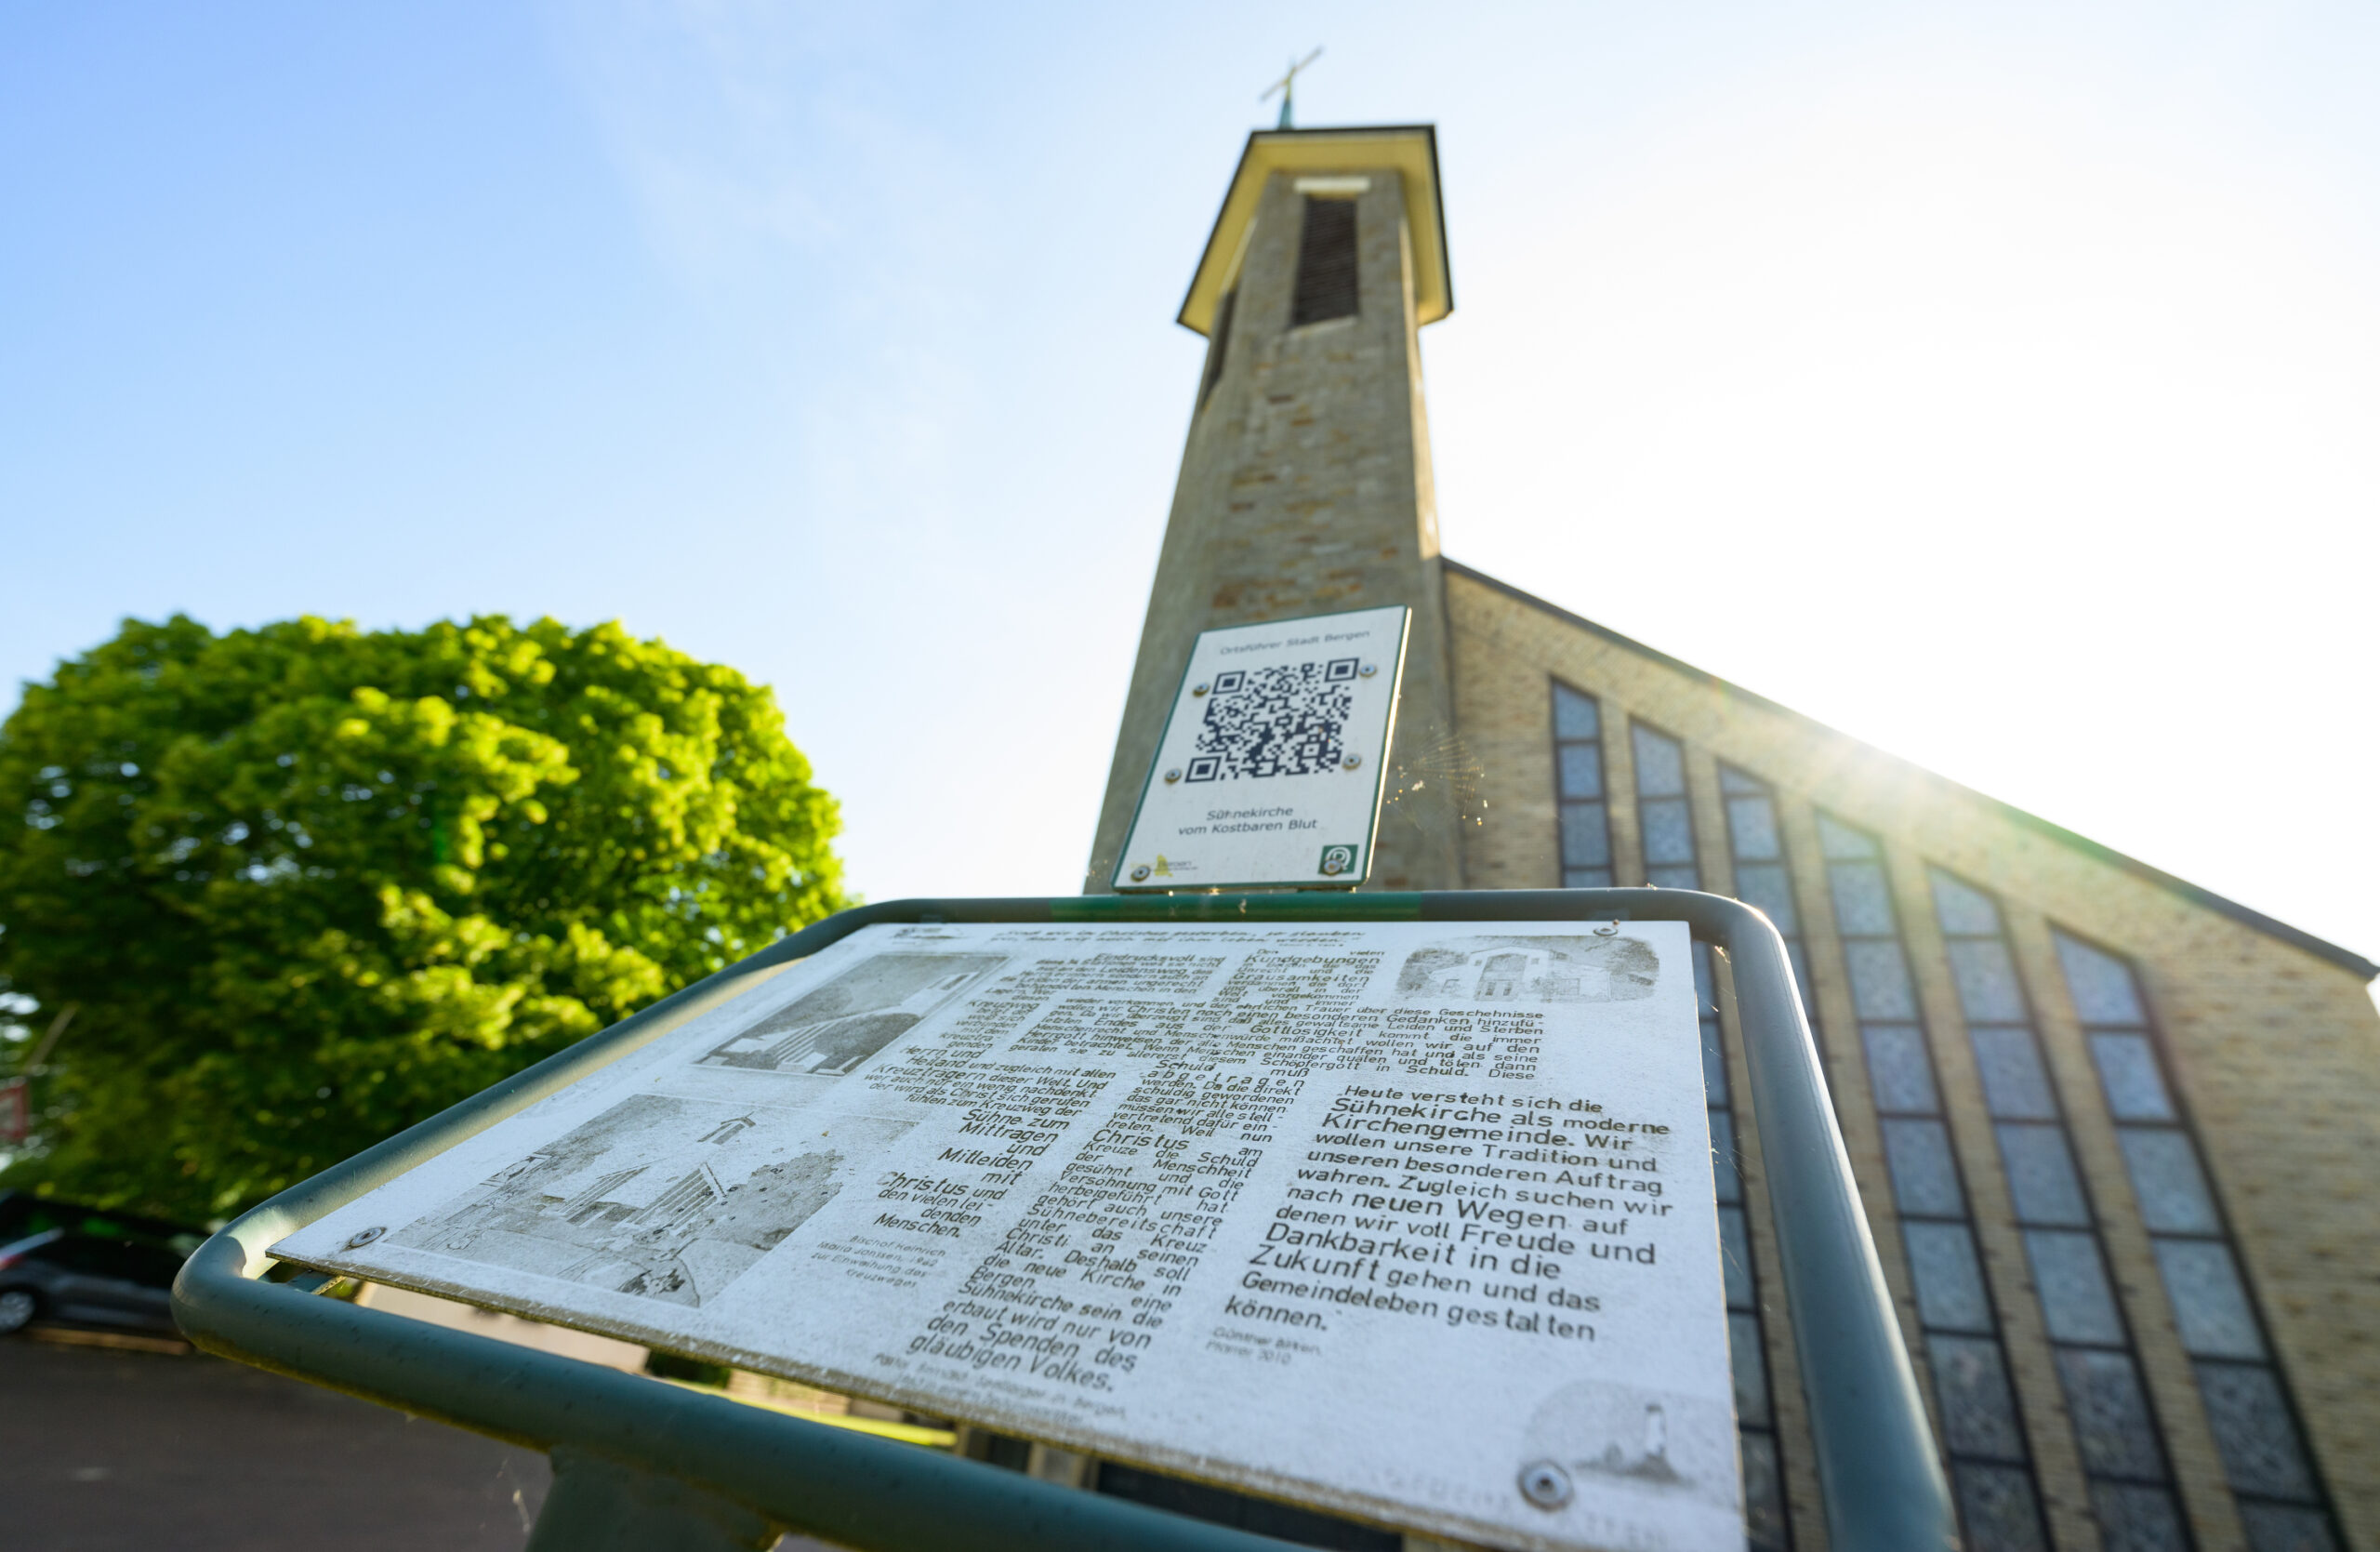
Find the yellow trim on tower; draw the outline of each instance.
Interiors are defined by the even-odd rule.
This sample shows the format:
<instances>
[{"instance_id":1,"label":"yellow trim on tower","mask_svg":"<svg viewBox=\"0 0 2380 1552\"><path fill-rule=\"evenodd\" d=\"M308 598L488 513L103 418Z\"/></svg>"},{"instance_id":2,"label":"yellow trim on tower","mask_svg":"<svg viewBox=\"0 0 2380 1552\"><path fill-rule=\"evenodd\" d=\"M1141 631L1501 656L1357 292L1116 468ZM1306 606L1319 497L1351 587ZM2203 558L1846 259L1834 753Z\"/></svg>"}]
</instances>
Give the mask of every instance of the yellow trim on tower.
<instances>
[{"instance_id":1,"label":"yellow trim on tower","mask_svg":"<svg viewBox=\"0 0 2380 1552\"><path fill-rule=\"evenodd\" d=\"M1276 171L1316 175L1357 175L1384 168L1401 173L1407 221L1411 235L1417 324L1429 325L1451 313L1453 299L1438 178L1434 126L1253 132L1249 140L1176 321L1202 336L1210 333L1220 300L1236 278L1265 180Z\"/></svg>"}]
</instances>

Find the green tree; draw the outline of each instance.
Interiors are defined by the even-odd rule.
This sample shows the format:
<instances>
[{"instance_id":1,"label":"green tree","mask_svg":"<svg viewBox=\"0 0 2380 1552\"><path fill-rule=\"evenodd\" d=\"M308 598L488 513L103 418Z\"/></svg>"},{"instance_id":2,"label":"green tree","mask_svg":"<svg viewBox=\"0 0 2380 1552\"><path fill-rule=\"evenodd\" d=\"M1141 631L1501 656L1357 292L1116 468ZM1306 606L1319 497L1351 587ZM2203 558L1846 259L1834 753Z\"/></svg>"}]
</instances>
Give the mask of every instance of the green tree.
<instances>
[{"instance_id":1,"label":"green tree","mask_svg":"<svg viewBox=\"0 0 2380 1552\"><path fill-rule=\"evenodd\" d=\"M245 1206L840 907L836 808L786 735L770 691L609 624L575 632L548 619L520 628L501 617L383 633L308 618L220 635L180 617L158 625L128 620L115 638L33 685L0 732L0 799L18 822L0 824L0 992L80 1011L37 1084L37 1134L1 1178L124 1208L205 1218Z\"/></svg>"}]
</instances>

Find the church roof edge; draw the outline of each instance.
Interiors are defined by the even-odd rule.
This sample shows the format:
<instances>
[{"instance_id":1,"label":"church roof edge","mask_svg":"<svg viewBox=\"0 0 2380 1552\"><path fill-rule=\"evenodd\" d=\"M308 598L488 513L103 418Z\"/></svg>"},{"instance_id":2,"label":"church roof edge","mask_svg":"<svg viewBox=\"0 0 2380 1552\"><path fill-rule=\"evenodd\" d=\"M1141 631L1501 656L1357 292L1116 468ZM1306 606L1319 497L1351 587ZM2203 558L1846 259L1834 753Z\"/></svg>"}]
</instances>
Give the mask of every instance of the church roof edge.
<instances>
[{"instance_id":1,"label":"church roof edge","mask_svg":"<svg viewBox=\"0 0 2380 1552\"><path fill-rule=\"evenodd\" d=\"M1451 313L1454 304L1434 124L1250 131L1176 320L1200 335L1210 334L1217 307L1235 277L1264 179L1273 172L1352 172L1366 167L1391 167L1404 175L1406 214L1413 235L1414 284L1417 322L1427 325Z\"/></svg>"},{"instance_id":2,"label":"church roof edge","mask_svg":"<svg viewBox=\"0 0 2380 1552\"><path fill-rule=\"evenodd\" d=\"M2367 982L2380 976L2380 964L2049 821L1852 737L1785 705L1742 687L1483 572L1441 555L1443 568L1697 681L1720 688L1734 698L1792 718L1916 771L1981 803L2013 822L2347 970Z\"/></svg>"}]
</instances>

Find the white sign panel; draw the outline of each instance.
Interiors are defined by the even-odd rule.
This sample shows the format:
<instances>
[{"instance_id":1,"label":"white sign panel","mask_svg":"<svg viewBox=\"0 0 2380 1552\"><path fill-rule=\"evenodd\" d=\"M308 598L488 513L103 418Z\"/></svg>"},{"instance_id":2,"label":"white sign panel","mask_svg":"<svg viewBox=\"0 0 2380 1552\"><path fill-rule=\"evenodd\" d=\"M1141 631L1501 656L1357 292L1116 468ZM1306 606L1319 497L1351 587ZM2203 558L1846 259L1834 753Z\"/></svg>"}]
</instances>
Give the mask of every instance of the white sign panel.
<instances>
[{"instance_id":1,"label":"white sign panel","mask_svg":"<svg viewBox=\"0 0 2380 1552\"><path fill-rule=\"evenodd\" d=\"M1678 923L1399 923L1354 925L881 926L866 928L290 1237L276 1256L676 1349L1368 1519L1498 1546L1741 1552L1742 1519L1716 1221L1688 938Z\"/></svg>"},{"instance_id":2,"label":"white sign panel","mask_svg":"<svg viewBox=\"0 0 2380 1552\"><path fill-rule=\"evenodd\" d=\"M1409 611L1401 605L1202 632L1194 649L1112 882L1121 891L1360 882L1368 876Z\"/></svg>"}]
</instances>

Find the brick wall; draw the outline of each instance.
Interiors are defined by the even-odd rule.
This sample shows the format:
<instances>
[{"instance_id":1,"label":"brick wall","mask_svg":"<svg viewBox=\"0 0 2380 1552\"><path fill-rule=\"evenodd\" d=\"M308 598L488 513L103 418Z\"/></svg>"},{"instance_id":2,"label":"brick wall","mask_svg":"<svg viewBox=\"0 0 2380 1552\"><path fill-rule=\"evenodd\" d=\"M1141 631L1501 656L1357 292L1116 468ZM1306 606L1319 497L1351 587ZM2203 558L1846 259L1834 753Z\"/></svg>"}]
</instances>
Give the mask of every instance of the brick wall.
<instances>
[{"instance_id":1,"label":"brick wall","mask_svg":"<svg viewBox=\"0 0 2380 1552\"><path fill-rule=\"evenodd\" d=\"M2053 924L2105 945L2136 964L2257 1300L2351 1545L2380 1549L2380 1021L2360 975L2336 962L2014 816L1990 801L1458 568L1448 569L1446 594L1454 718L1478 768L1484 822L1466 829L1462 870L1472 888L1552 887L1559 882L1548 696L1557 676L1602 699L1620 879L1641 881L1628 784L1625 719L1637 716L1686 743L1699 826L1718 825L1712 766L1721 760L1775 786L1805 922L1820 1023L1841 1032L1854 1028L1813 826L1818 808L1881 836L1938 1070L2054 1540L2063 1548L2099 1546L2061 1390L1980 1100L1975 1062L1926 895L1925 866L1939 865L1998 895L2184 1502L2200 1546L2213 1552L2246 1545L2049 935ZM1844 1033L1827 1042L1844 1129L1894 1292L1914 1341L1910 1286L1858 1041ZM1797 1536L1805 1548L1824 1545L1782 1319L1771 1337ZM1706 884L1726 887L1722 847L1704 842ZM1775 1250L1756 1212L1755 1252L1769 1273Z\"/></svg>"}]
</instances>

